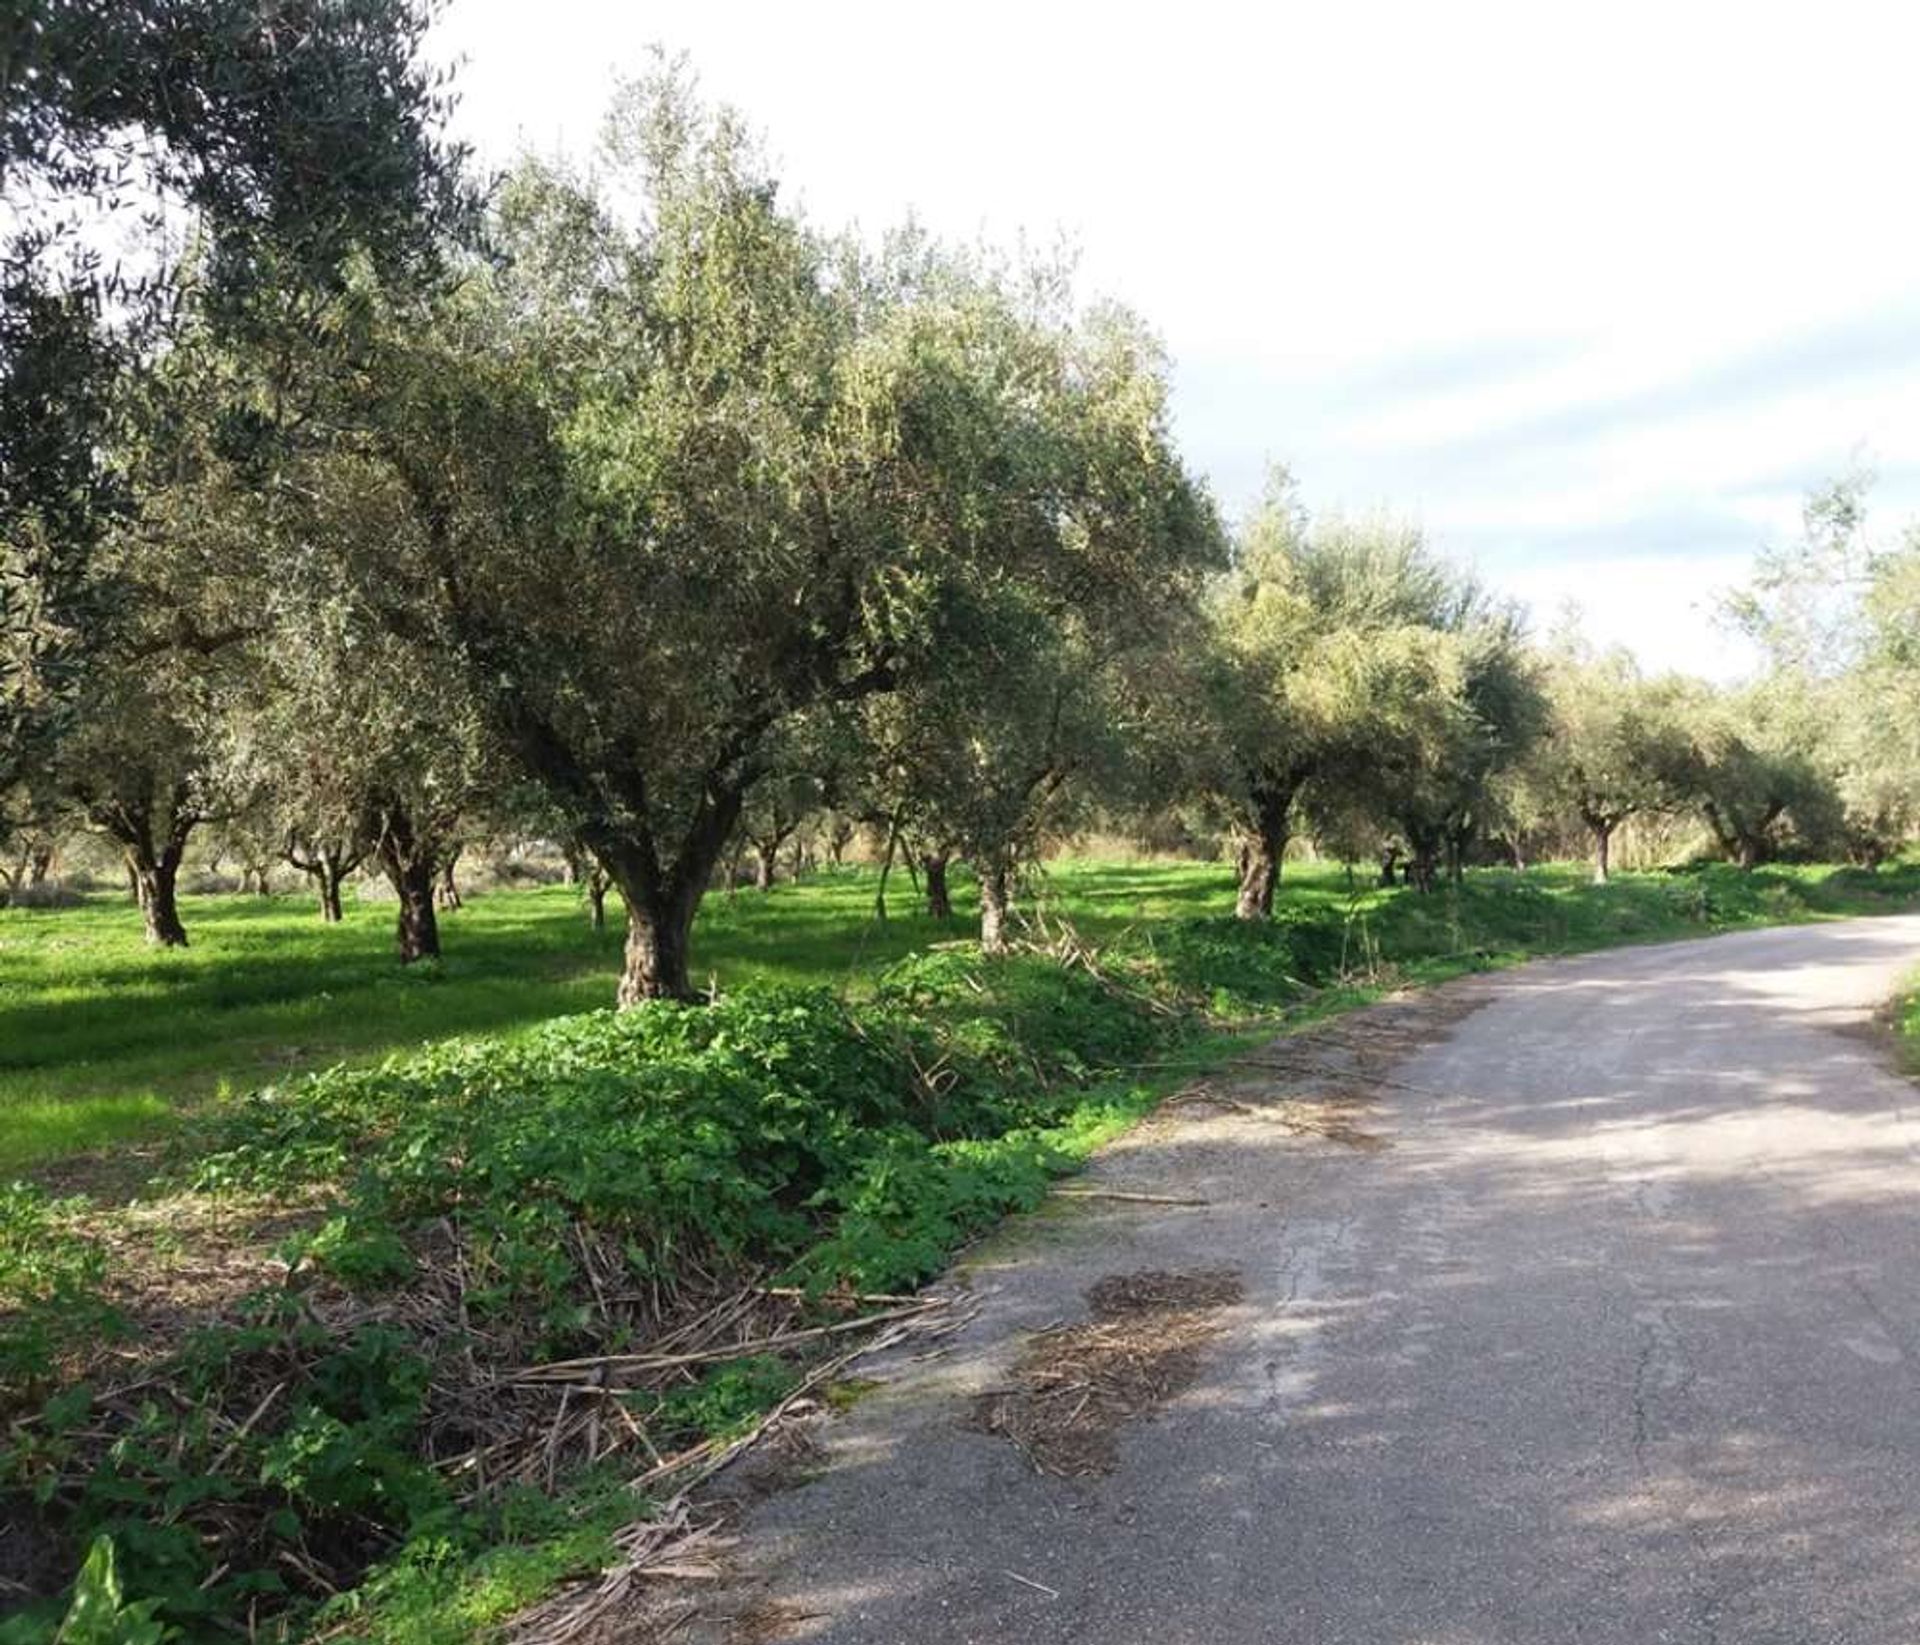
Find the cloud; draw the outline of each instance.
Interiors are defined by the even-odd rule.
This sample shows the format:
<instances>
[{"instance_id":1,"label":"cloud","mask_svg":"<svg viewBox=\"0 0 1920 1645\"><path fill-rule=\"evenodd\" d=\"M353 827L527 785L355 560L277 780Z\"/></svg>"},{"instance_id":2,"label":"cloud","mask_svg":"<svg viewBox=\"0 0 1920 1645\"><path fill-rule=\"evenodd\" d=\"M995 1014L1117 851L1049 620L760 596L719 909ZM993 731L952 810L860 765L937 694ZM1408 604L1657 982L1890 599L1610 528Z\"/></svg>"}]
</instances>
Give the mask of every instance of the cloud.
<instances>
[{"instance_id":1,"label":"cloud","mask_svg":"<svg viewBox=\"0 0 1920 1645\"><path fill-rule=\"evenodd\" d=\"M1744 414L1760 403L1816 391L1828 393L1858 385L1911 378L1920 372L1920 308L1903 305L1780 338L1710 365L1627 391L1583 395L1570 383L1576 397L1555 409L1483 423L1462 435L1435 429L1429 443L1451 460L1465 463L1509 454L1521 447L1584 444L1609 435L1699 417ZM1553 373L1534 380L1546 393L1567 392ZM1421 379L1417 373L1402 386L1417 391ZM1403 396L1419 406L1418 392Z\"/></svg>"}]
</instances>

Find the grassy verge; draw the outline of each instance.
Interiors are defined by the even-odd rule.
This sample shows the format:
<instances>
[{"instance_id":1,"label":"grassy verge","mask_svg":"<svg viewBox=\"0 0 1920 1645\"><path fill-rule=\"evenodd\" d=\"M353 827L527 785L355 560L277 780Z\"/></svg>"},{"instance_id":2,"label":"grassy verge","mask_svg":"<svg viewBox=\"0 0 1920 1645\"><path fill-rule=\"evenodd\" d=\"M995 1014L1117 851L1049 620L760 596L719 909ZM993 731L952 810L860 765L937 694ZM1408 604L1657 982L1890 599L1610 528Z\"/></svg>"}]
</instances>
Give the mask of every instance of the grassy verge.
<instances>
[{"instance_id":1,"label":"grassy verge","mask_svg":"<svg viewBox=\"0 0 1920 1645\"><path fill-rule=\"evenodd\" d=\"M1044 1189L1256 1024L1341 1009L1391 986L1551 953L1907 904L1920 881L1815 870L1638 877L1596 890L1565 874L1485 875L1435 898L1348 889L1337 875L1310 877L1263 928L1191 912L1221 892L1217 870L1070 865L1053 875L1051 907L1080 937L991 965L960 949L905 953L905 921L886 932L904 957L843 971L873 932L822 916L778 980L747 980L713 1007L584 1013L287 1078L203 1111L176 1136L166 1172L134 1203L109 1207L16 1186L0 1203L0 1557L28 1586L0 1641L50 1639L87 1549L102 1550L80 1591L127 1638L162 1624L190 1639L315 1634L409 1645L473 1637L610 1550L612 1532L674 1487L674 1462L710 1456L794 1389L870 1297L895 1297L941 1267L956 1246ZM705 935L749 979L780 927L832 897L863 904L871 888L851 877L754 901ZM119 1054L150 1055L129 1023ZM279 1001L232 1004L242 1021Z\"/></svg>"}]
</instances>

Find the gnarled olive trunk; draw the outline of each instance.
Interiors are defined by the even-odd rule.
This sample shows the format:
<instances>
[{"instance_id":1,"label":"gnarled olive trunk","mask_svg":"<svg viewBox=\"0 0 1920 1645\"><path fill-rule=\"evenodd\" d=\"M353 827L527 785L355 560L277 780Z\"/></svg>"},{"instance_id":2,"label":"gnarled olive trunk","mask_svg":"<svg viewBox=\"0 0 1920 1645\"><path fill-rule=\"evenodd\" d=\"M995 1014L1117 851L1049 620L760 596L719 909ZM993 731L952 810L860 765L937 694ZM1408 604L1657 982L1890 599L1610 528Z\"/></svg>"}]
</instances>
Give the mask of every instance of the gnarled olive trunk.
<instances>
[{"instance_id":1,"label":"gnarled olive trunk","mask_svg":"<svg viewBox=\"0 0 1920 1645\"><path fill-rule=\"evenodd\" d=\"M924 877L924 892L927 914L931 918L942 922L952 920L953 912L948 877L949 853L942 851L928 851L921 854L921 865Z\"/></svg>"},{"instance_id":2,"label":"gnarled olive trunk","mask_svg":"<svg viewBox=\"0 0 1920 1645\"><path fill-rule=\"evenodd\" d=\"M1465 867L1473 842L1476 831L1472 824L1448 830L1445 842L1445 859L1448 878L1456 886L1463 884Z\"/></svg>"},{"instance_id":3,"label":"gnarled olive trunk","mask_svg":"<svg viewBox=\"0 0 1920 1645\"><path fill-rule=\"evenodd\" d=\"M144 861L130 848L127 857L129 871L145 924L146 939L150 945L164 947L188 946L188 937L178 911L177 896L177 877L182 853L178 849L170 847L156 853L148 853Z\"/></svg>"},{"instance_id":4,"label":"gnarled olive trunk","mask_svg":"<svg viewBox=\"0 0 1920 1645\"><path fill-rule=\"evenodd\" d=\"M1270 918L1291 828L1291 809L1296 789L1291 784L1257 788L1252 795L1252 827L1243 837L1239 863L1239 884L1236 905L1236 917L1245 920Z\"/></svg>"},{"instance_id":5,"label":"gnarled olive trunk","mask_svg":"<svg viewBox=\"0 0 1920 1645\"><path fill-rule=\"evenodd\" d=\"M1432 893L1438 882L1441 852L1445 841L1445 832L1441 827L1432 825L1415 825L1406 828L1409 850L1405 873L1406 884L1421 894Z\"/></svg>"},{"instance_id":6,"label":"gnarled olive trunk","mask_svg":"<svg viewBox=\"0 0 1920 1645\"><path fill-rule=\"evenodd\" d=\"M132 798L122 795L88 804L88 816L121 846L132 895L143 916L147 942L158 947L185 947L189 941L177 907L177 878L188 839L199 818L190 808L185 783L152 786Z\"/></svg>"},{"instance_id":7,"label":"gnarled olive trunk","mask_svg":"<svg viewBox=\"0 0 1920 1645\"><path fill-rule=\"evenodd\" d=\"M583 828L583 835L626 905L627 929L624 966L616 1001L624 1009L655 999L696 1000L690 972L691 930L701 901L739 821L744 785L709 781L706 798L681 839L670 867L664 860L653 835L640 828L602 824Z\"/></svg>"},{"instance_id":8,"label":"gnarled olive trunk","mask_svg":"<svg viewBox=\"0 0 1920 1645\"><path fill-rule=\"evenodd\" d=\"M975 859L981 907L980 944L982 953L993 956L1005 955L1010 949L1009 922L1012 909L1013 869L1011 857L994 852Z\"/></svg>"},{"instance_id":9,"label":"gnarled olive trunk","mask_svg":"<svg viewBox=\"0 0 1920 1645\"><path fill-rule=\"evenodd\" d=\"M618 1004L625 1009L655 999L692 1000L695 996L690 980L689 959L691 915L679 919L670 909L658 908L650 912L629 897L625 965L618 992Z\"/></svg>"},{"instance_id":10,"label":"gnarled olive trunk","mask_svg":"<svg viewBox=\"0 0 1920 1645\"><path fill-rule=\"evenodd\" d=\"M1610 872L1611 843L1616 824L1612 819L1589 816L1588 823L1594 842L1594 861L1593 884L1604 885L1609 882Z\"/></svg>"},{"instance_id":11,"label":"gnarled olive trunk","mask_svg":"<svg viewBox=\"0 0 1920 1645\"><path fill-rule=\"evenodd\" d=\"M402 964L439 957L441 953L432 871L417 864L405 864L398 867L389 866L388 875L400 901L396 930L399 957Z\"/></svg>"},{"instance_id":12,"label":"gnarled olive trunk","mask_svg":"<svg viewBox=\"0 0 1920 1645\"><path fill-rule=\"evenodd\" d=\"M402 965L440 956L441 949L436 908L436 890L447 845L434 839L401 804L389 803L380 809L378 825L370 831L381 866L398 899L396 934L399 957Z\"/></svg>"},{"instance_id":13,"label":"gnarled olive trunk","mask_svg":"<svg viewBox=\"0 0 1920 1645\"><path fill-rule=\"evenodd\" d=\"M312 839L303 848L298 834L290 833L282 853L283 859L310 877L315 884L322 923L339 923L343 917L342 889L346 876L358 867L364 856L364 850L354 844Z\"/></svg>"},{"instance_id":14,"label":"gnarled olive trunk","mask_svg":"<svg viewBox=\"0 0 1920 1645\"><path fill-rule=\"evenodd\" d=\"M756 889L763 892L770 891L775 883L779 841L762 840L755 843L754 850L755 859L754 882Z\"/></svg>"}]
</instances>

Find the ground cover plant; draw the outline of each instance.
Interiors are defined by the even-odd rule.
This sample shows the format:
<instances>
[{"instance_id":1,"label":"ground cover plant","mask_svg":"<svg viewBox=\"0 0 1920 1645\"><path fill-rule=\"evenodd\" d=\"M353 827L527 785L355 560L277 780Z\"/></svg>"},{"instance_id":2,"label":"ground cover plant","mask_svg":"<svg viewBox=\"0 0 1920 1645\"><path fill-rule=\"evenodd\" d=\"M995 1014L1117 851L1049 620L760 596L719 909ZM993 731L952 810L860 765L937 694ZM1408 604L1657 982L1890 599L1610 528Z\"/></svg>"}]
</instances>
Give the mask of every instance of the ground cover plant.
<instances>
[{"instance_id":1,"label":"ground cover plant","mask_svg":"<svg viewBox=\"0 0 1920 1645\"><path fill-rule=\"evenodd\" d=\"M29 1587L1 1639L43 1639L82 1601L194 1639L231 1631L404 1640L475 1637L574 1574L615 1559L615 1538L854 1342L861 1317L887 1322L968 1237L1042 1195L1048 1182L1244 1035L1413 982L1550 952L1906 904L1920 889L1909 869L1618 876L1603 888L1565 871L1480 872L1439 896L1372 887L1332 867L1308 868L1267 923L1231 919L1232 877L1217 865L1067 862L1051 870L1019 952L995 960L917 920L872 921L872 875L854 870L711 906L718 1002L579 1012L258 1082L241 1095L205 1101L210 1080L236 1076L220 1013L261 1030L302 988L222 996L217 943L159 957L195 989L199 1089L130 1202L20 1183L0 1203L0 1371L9 1565ZM472 932L437 981L416 980L383 1031L418 1045L424 1012L445 1000L450 1026L529 1013L487 971L485 931L551 956L562 1000L568 967L611 966L561 893L504 892L469 904ZM318 930L343 953L330 984L353 1000L353 963L374 956L352 926ZM63 921L83 942L95 909L4 915L46 944ZM130 1011L120 1025L120 1067L151 1069L155 1043ZM86 1175L69 1163L42 1174L72 1184Z\"/></svg>"}]
</instances>

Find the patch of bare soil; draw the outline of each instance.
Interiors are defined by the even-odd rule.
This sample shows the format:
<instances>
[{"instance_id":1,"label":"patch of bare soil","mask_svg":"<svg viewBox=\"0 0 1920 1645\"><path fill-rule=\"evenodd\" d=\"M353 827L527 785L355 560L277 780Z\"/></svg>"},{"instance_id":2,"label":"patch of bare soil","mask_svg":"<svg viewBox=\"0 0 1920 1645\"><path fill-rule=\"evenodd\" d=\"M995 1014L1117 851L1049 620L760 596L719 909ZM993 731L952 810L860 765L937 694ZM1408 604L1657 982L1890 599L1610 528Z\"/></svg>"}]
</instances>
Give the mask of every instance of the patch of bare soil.
<instances>
[{"instance_id":1,"label":"patch of bare soil","mask_svg":"<svg viewBox=\"0 0 1920 1645\"><path fill-rule=\"evenodd\" d=\"M174 1345L181 1334L225 1314L250 1295L284 1283L289 1269L281 1251L289 1237L317 1226L325 1214L317 1197L309 1204L180 1194L132 1200L118 1207L94 1207L80 1219L79 1229L102 1245L108 1254L109 1297L128 1322L130 1333L148 1355Z\"/></svg>"},{"instance_id":2,"label":"patch of bare soil","mask_svg":"<svg viewBox=\"0 0 1920 1645\"><path fill-rule=\"evenodd\" d=\"M1355 1113L1371 1105L1372 1098L1364 1092L1350 1091L1309 1098L1263 1094L1255 1101L1245 1101L1204 1082L1191 1087L1170 1100L1162 1108L1177 1111L1191 1107L1202 1107L1249 1116L1299 1135L1317 1137L1363 1151L1378 1151L1391 1146L1387 1139L1355 1124Z\"/></svg>"},{"instance_id":3,"label":"patch of bare soil","mask_svg":"<svg viewBox=\"0 0 1920 1645\"><path fill-rule=\"evenodd\" d=\"M761 1598L733 1618L728 1638L729 1645L777 1645L794 1637L795 1631L819 1615L790 1603Z\"/></svg>"},{"instance_id":4,"label":"patch of bare soil","mask_svg":"<svg viewBox=\"0 0 1920 1645\"><path fill-rule=\"evenodd\" d=\"M1038 1471L1069 1478L1109 1474L1117 1464L1118 1433L1129 1423L1145 1417L1197 1381L1205 1351L1222 1329L1220 1313L1241 1299L1242 1284L1236 1271L1216 1269L1186 1272L1148 1270L1105 1277L1088 1291L1089 1321L1042 1331L1032 1338L1016 1366L1012 1386L979 1396L972 1412L973 1425L1011 1441Z\"/></svg>"},{"instance_id":5,"label":"patch of bare soil","mask_svg":"<svg viewBox=\"0 0 1920 1645\"><path fill-rule=\"evenodd\" d=\"M1385 1092L1404 1092L1421 1098L1446 1096L1397 1077L1393 1070L1488 1002L1488 993L1468 982L1446 988L1395 997L1379 1004L1282 1037L1240 1057L1169 1099L1160 1112L1173 1119L1196 1107L1251 1117L1300 1135L1321 1138L1367 1153L1391 1147L1387 1138L1362 1126L1358 1118Z\"/></svg>"}]
</instances>

